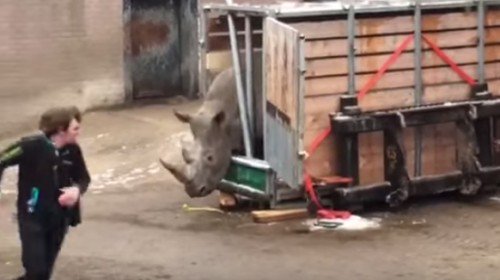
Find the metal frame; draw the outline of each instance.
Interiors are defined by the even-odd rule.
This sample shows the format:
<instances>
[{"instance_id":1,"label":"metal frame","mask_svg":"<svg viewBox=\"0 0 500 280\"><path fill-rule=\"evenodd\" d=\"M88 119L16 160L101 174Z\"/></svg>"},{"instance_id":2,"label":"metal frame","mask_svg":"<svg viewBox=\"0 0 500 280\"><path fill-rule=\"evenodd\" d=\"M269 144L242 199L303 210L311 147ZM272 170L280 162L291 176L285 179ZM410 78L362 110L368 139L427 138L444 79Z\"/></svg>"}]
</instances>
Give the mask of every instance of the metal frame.
<instances>
[{"instance_id":1,"label":"metal frame","mask_svg":"<svg viewBox=\"0 0 500 280\"><path fill-rule=\"evenodd\" d=\"M231 50L233 61L233 66L236 78L236 82L238 99L239 110L242 127L244 142L245 153L247 157L253 157L253 150L249 127L249 122L248 118L247 105L245 105L245 95L243 87L239 50L237 42L236 30L232 13L227 15L229 28L231 45Z\"/></svg>"},{"instance_id":2,"label":"metal frame","mask_svg":"<svg viewBox=\"0 0 500 280\"><path fill-rule=\"evenodd\" d=\"M318 16L325 16L344 15L348 13L348 8L338 1L331 3L316 3L315 5L301 6L300 5L292 8L285 8L279 5L270 5L266 7L245 5L209 4L204 6L204 9L222 13L233 12L245 15L262 16L272 16L278 18L311 17ZM357 14L374 13L407 12L413 11L414 7L411 3L406 3L399 5L356 5L355 10ZM452 9L455 8L469 8L476 7L479 0L454 0L438 2L428 2L423 0L421 4L422 10ZM485 5L500 5L499 0L482 0Z\"/></svg>"},{"instance_id":3,"label":"metal frame","mask_svg":"<svg viewBox=\"0 0 500 280\"><path fill-rule=\"evenodd\" d=\"M298 131L298 138L297 136L299 142L297 146L299 150L297 156L302 159L300 162L303 163L303 158L304 160L306 156L306 152L304 144L305 124L305 117L306 119L305 110L305 101L304 103L305 95L305 79L307 67L306 63L305 52L305 36L301 35L299 39L299 55L298 53L299 61L299 88L298 111L298 123L297 127ZM302 171L300 172L298 178L300 183L304 180ZM303 165L301 163L300 170L303 170Z\"/></svg>"},{"instance_id":4,"label":"metal frame","mask_svg":"<svg viewBox=\"0 0 500 280\"><path fill-rule=\"evenodd\" d=\"M245 55L246 79L246 101L247 109L249 124L249 133L252 140L255 134L254 133L254 120L253 91L253 46L252 37L253 35L251 23L251 17L247 15L245 17Z\"/></svg>"},{"instance_id":5,"label":"metal frame","mask_svg":"<svg viewBox=\"0 0 500 280\"><path fill-rule=\"evenodd\" d=\"M444 105L428 106L383 112L377 112L352 116L338 115L332 116L332 123L336 135L353 134L376 131L384 131L385 182L369 186L338 187L332 190L334 202L340 204L361 203L376 200L385 201L392 205L398 205L405 201L409 196L414 196L439 193L446 191L456 190L468 195L475 194L481 186L500 184L500 166L492 166L492 133L491 118L500 116L500 100L490 100L459 102ZM406 127L414 127L447 122L455 122L459 131L457 135L458 143L459 165L462 171L433 176L420 176L410 179L407 172L404 157L404 148L402 144L401 130ZM480 144L482 148L480 155L475 154ZM349 164L347 161L340 164Z\"/></svg>"}]
</instances>

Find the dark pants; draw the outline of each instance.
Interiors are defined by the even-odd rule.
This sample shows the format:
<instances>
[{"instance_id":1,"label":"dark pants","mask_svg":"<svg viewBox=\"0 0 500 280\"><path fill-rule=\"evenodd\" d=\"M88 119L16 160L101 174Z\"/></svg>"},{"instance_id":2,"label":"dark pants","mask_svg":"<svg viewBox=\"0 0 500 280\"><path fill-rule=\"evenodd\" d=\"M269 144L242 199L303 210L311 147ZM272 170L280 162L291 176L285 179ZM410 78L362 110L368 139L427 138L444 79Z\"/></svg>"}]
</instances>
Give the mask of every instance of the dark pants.
<instances>
[{"instance_id":1,"label":"dark pants","mask_svg":"<svg viewBox=\"0 0 500 280\"><path fill-rule=\"evenodd\" d=\"M19 224L19 229L22 246L22 262L26 272L23 279L30 280L49 280L51 276L55 262L62 245L63 241L68 229L68 225L64 218L62 218L56 223L51 223L47 225L28 219L20 219Z\"/></svg>"}]
</instances>

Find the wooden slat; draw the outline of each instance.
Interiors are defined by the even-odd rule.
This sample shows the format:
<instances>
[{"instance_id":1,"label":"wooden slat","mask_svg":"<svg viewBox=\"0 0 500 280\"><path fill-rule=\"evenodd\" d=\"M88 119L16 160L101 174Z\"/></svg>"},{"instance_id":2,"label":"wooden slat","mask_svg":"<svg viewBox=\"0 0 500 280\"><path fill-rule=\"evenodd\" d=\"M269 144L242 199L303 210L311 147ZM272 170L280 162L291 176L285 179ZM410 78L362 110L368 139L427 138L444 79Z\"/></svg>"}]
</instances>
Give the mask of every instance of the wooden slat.
<instances>
[{"instance_id":1,"label":"wooden slat","mask_svg":"<svg viewBox=\"0 0 500 280\"><path fill-rule=\"evenodd\" d=\"M384 159L383 132L374 132L372 133L365 133L359 134L358 141L359 165L358 167L360 176L359 178L360 184L370 184L384 181Z\"/></svg>"},{"instance_id":2,"label":"wooden slat","mask_svg":"<svg viewBox=\"0 0 500 280\"><path fill-rule=\"evenodd\" d=\"M384 181L384 147L383 132L374 132L372 133L364 133L359 135L359 154L360 158L359 163L360 184L372 184ZM411 178L414 177L414 155L415 149L414 132L414 128L403 129L404 146L407 170Z\"/></svg>"},{"instance_id":3,"label":"wooden slat","mask_svg":"<svg viewBox=\"0 0 500 280\"><path fill-rule=\"evenodd\" d=\"M454 123L431 125L423 127L422 155L422 175L434 175L446 173L453 171L457 169L456 158L456 143L455 138L456 129Z\"/></svg>"},{"instance_id":4,"label":"wooden slat","mask_svg":"<svg viewBox=\"0 0 500 280\"><path fill-rule=\"evenodd\" d=\"M207 47L207 51L211 52L212 51L219 51L230 50L230 41L229 36L221 36L219 37L209 37L208 40ZM254 34L252 37L254 47L259 48L262 46L262 35L260 34ZM240 50L244 50L245 44L245 40L244 36L237 36L238 46Z\"/></svg>"},{"instance_id":5,"label":"wooden slat","mask_svg":"<svg viewBox=\"0 0 500 280\"><path fill-rule=\"evenodd\" d=\"M367 111L384 110L410 106L413 106L414 102L414 88L406 88L408 89L403 89L380 91L375 91L366 95L364 99L360 101L360 105L363 111ZM444 85L432 86L425 88L423 99L424 104L433 104L451 101L467 100L470 96L470 87L466 84L451 84L449 85Z\"/></svg>"},{"instance_id":6,"label":"wooden slat","mask_svg":"<svg viewBox=\"0 0 500 280\"><path fill-rule=\"evenodd\" d=\"M336 150L334 139L331 134L310 157L306 160L305 165L306 170L314 177L322 177L336 175L338 174L337 159L337 148ZM320 129L316 130L306 129L304 136L304 143L305 147L309 147L314 140L324 129Z\"/></svg>"},{"instance_id":7,"label":"wooden slat","mask_svg":"<svg viewBox=\"0 0 500 280\"><path fill-rule=\"evenodd\" d=\"M339 110L340 102L340 95L325 95L327 96L305 97L305 128L311 130L317 130L321 129L326 128L330 125L328 114L336 112Z\"/></svg>"},{"instance_id":8,"label":"wooden slat","mask_svg":"<svg viewBox=\"0 0 500 280\"><path fill-rule=\"evenodd\" d=\"M496 8L495 10L493 7L489 7L487 10L486 17L486 23L485 21L486 26L496 26L500 25L500 9Z\"/></svg>"},{"instance_id":9,"label":"wooden slat","mask_svg":"<svg viewBox=\"0 0 500 280\"><path fill-rule=\"evenodd\" d=\"M498 43L500 40L500 27L487 27L485 30L485 44L491 44Z\"/></svg>"},{"instance_id":10,"label":"wooden slat","mask_svg":"<svg viewBox=\"0 0 500 280\"><path fill-rule=\"evenodd\" d=\"M407 170L410 177L411 178L415 177L415 172L414 174L415 168L414 169L415 163L415 158L414 160L415 152L415 128L410 127L412 128L406 128L403 130L404 136L404 144L406 163Z\"/></svg>"},{"instance_id":11,"label":"wooden slat","mask_svg":"<svg viewBox=\"0 0 500 280\"><path fill-rule=\"evenodd\" d=\"M328 127L330 125L329 121L328 114L337 112L339 109L340 94L331 94L331 95L311 96L305 98L305 104L306 128L315 130ZM412 106L414 103L414 92L413 88L400 89L369 92L364 99L360 101L360 105L363 111L385 110L395 108ZM438 103L464 100L470 97L470 89L467 84L459 83L457 84L449 84L430 86L426 87L424 93L423 100L425 104L434 104ZM491 91L495 94L500 95L500 75L497 79L487 81Z\"/></svg>"},{"instance_id":12,"label":"wooden slat","mask_svg":"<svg viewBox=\"0 0 500 280\"><path fill-rule=\"evenodd\" d=\"M489 81L488 80L488 84L490 92L495 96L500 96L500 79L497 80Z\"/></svg>"},{"instance_id":13,"label":"wooden slat","mask_svg":"<svg viewBox=\"0 0 500 280\"><path fill-rule=\"evenodd\" d=\"M317 137L322 131L330 126L330 121L329 114L339 110L339 95L331 95L327 96L307 97L304 102L304 108L306 119L304 138L304 145L307 150L316 136ZM313 156L307 160L306 165L307 170L312 173L312 175L320 177L330 175L337 175L336 156L336 150L333 145L334 145L333 138L328 138L319 148Z\"/></svg>"},{"instance_id":14,"label":"wooden slat","mask_svg":"<svg viewBox=\"0 0 500 280\"><path fill-rule=\"evenodd\" d=\"M357 38L356 43L357 54L367 55L369 54L392 53L405 39L409 35L391 35L387 36ZM448 31L436 33L428 33L424 34L427 38L441 48L462 47L469 46L471 47L477 44L477 30L460 30L458 31ZM306 42L306 58L314 58L340 56L347 56L347 39L326 39ZM486 36L485 40L487 44L500 43L500 27L486 29ZM413 42L408 46L407 51L414 50ZM425 43L422 48L426 50L430 49Z\"/></svg>"},{"instance_id":15,"label":"wooden slat","mask_svg":"<svg viewBox=\"0 0 500 280\"><path fill-rule=\"evenodd\" d=\"M340 76L336 77L325 77L309 79L306 80L306 96L322 95L329 94L341 94L347 92L348 88L348 80L347 76ZM414 86L414 70L404 70L406 71L387 72L378 82L372 90L377 90L394 89ZM425 69L423 69L422 74L424 85L429 86L443 84L464 82L460 76L447 66ZM372 78L374 74L356 75L356 90L358 91L364 87ZM500 76L500 62L491 64L486 73L486 79L492 79ZM467 65L460 68L476 80L477 77L477 65Z\"/></svg>"},{"instance_id":16,"label":"wooden slat","mask_svg":"<svg viewBox=\"0 0 500 280\"><path fill-rule=\"evenodd\" d=\"M414 103L414 90L410 88L409 89L391 90L384 91L380 92L374 91L367 94L363 100L361 100L359 104L363 111L367 111L384 110L394 108L412 106Z\"/></svg>"},{"instance_id":17,"label":"wooden slat","mask_svg":"<svg viewBox=\"0 0 500 280\"><path fill-rule=\"evenodd\" d=\"M266 64L266 74L267 100L290 118L292 128L296 128L297 126L298 84L298 73L296 69L298 68L298 45L299 36L297 32L286 25L273 23L267 21L266 26L267 30L266 39L269 44L265 54L270 61Z\"/></svg>"},{"instance_id":18,"label":"wooden slat","mask_svg":"<svg viewBox=\"0 0 500 280\"><path fill-rule=\"evenodd\" d=\"M340 58L335 58L313 59L307 61L307 68L306 77L334 75L348 75L348 61L346 56ZM383 54L381 55L357 56L355 68L358 73L360 72L364 73L375 72L389 59L390 54ZM445 50L446 54L459 64L469 64L477 62L478 51L475 46L470 48L452 49ZM406 69L410 69L414 68L414 56L413 52L402 54L395 63L391 66L390 70ZM432 50L423 52L422 63L422 67L434 67L447 65L444 61L437 56ZM493 45L485 47L485 62L500 61L500 45Z\"/></svg>"},{"instance_id":19,"label":"wooden slat","mask_svg":"<svg viewBox=\"0 0 500 280\"><path fill-rule=\"evenodd\" d=\"M391 17L373 18L365 18L357 19L356 32L356 36L365 36L385 34L410 33L414 31L414 21L413 16L389 16ZM477 17L475 12L463 13L454 13L438 14L431 14L423 15L422 22L422 29L424 32L462 29L472 29L477 27ZM339 38L343 37L347 37L347 20L336 20L316 22L308 22L290 23L291 26L303 34L309 39ZM489 10L485 22L487 26L500 26L500 10Z\"/></svg>"}]
</instances>

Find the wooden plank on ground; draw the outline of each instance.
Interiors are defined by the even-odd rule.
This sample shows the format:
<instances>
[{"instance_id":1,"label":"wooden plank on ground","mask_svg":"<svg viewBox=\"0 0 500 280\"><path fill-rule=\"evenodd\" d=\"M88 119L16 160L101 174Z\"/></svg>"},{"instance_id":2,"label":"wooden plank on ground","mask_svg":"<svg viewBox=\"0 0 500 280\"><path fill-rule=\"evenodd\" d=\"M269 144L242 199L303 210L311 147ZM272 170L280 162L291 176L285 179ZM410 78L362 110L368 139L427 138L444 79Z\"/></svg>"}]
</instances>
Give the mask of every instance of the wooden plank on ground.
<instances>
[{"instance_id":1,"label":"wooden plank on ground","mask_svg":"<svg viewBox=\"0 0 500 280\"><path fill-rule=\"evenodd\" d=\"M252 211L251 215L255 223L267 223L278 222L295 219L303 219L309 216L307 209L288 209L284 210L270 210Z\"/></svg>"}]
</instances>

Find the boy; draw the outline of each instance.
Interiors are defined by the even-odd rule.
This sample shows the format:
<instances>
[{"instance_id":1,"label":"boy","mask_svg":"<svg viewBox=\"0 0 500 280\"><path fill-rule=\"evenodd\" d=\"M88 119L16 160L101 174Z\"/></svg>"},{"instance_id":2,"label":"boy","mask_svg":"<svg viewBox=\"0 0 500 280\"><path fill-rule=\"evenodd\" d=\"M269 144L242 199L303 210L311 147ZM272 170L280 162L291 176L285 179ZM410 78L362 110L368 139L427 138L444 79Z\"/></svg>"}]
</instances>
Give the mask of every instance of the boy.
<instances>
[{"instance_id":1,"label":"boy","mask_svg":"<svg viewBox=\"0 0 500 280\"><path fill-rule=\"evenodd\" d=\"M75 226L81 222L79 201L80 197L87 189L90 182L90 178L80 149L77 143L80 129L81 115L77 107L57 107L49 110L42 114L39 124L40 134L23 138L0 153L0 181L4 168L19 164L17 210L19 230L22 248L22 261L26 274L18 279L33 280L49 280L58 254L69 226Z\"/></svg>"}]
</instances>

